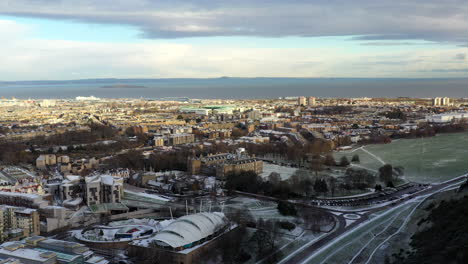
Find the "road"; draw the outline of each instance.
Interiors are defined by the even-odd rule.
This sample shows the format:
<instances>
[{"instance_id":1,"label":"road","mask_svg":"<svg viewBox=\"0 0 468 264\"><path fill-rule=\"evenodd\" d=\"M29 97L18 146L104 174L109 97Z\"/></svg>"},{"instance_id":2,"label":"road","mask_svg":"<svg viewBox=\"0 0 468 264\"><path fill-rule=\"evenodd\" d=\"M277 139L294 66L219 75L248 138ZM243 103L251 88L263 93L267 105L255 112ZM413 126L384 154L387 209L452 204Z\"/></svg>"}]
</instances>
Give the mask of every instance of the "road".
<instances>
[{"instance_id":1,"label":"road","mask_svg":"<svg viewBox=\"0 0 468 264\"><path fill-rule=\"evenodd\" d=\"M424 189L404 197L393 200L390 204L372 208L364 213L361 218L347 226L341 219L339 222L339 226L334 231L308 246L292 253L281 261L279 263L293 264L300 263L307 263L316 252L326 246L333 242L339 241L339 239L359 226L365 225L370 215L390 209L401 205L409 201L415 201L423 196L428 196L436 193L450 186L462 183L466 181L466 175L464 175L437 185L433 185L429 188ZM359 209L358 211L364 211L364 209Z\"/></svg>"},{"instance_id":2,"label":"road","mask_svg":"<svg viewBox=\"0 0 468 264\"><path fill-rule=\"evenodd\" d=\"M331 232L314 241L311 241L288 255L284 256L278 263L285 264L308 263L314 256L318 252L334 243L338 243L344 237L358 228L369 225L371 219L371 215L378 213L388 214L390 218L393 216L391 212L408 203L414 202L415 204L422 197L432 195L449 186L456 184L460 184L466 181L467 174L439 184L427 185L412 184L410 188L406 188L383 196L373 197L363 200L359 197L347 198L342 198L339 203L335 202L331 203L324 201L321 203L329 206L325 207L318 207L315 202L289 200L304 210L312 210L332 215L336 220L336 226ZM279 199L267 196L240 192L235 192L239 195L252 197L257 199L278 202ZM344 215L349 213L360 214L360 218L351 223L347 223ZM340 205L348 205L350 210L343 210L339 208L333 208L333 204ZM262 262L268 263L268 260L275 259L278 254L274 254L270 257L265 258ZM356 253L354 260L358 259L362 259L359 255L361 251ZM372 203L372 207L361 207L364 204L368 205ZM353 210L353 206L360 206ZM138 191L143 191L140 189L134 189Z\"/></svg>"}]
</instances>

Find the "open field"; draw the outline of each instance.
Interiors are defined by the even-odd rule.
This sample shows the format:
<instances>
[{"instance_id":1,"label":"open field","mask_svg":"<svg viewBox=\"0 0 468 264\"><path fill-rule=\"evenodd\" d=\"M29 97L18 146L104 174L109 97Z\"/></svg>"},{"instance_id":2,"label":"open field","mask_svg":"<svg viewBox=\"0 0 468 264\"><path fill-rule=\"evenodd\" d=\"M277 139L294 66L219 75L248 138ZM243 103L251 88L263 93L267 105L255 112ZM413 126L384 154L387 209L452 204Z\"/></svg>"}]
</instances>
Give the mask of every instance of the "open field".
<instances>
[{"instance_id":1,"label":"open field","mask_svg":"<svg viewBox=\"0 0 468 264\"><path fill-rule=\"evenodd\" d=\"M441 182L463 174L468 171L468 133L456 133L452 134L441 134L434 137L414 139L404 139L396 140L390 144L369 145L362 148L346 151L336 153L337 161L341 156L345 155L350 159L355 153L360 156L360 162L359 166L373 170L377 170L383 163L388 163L394 166L403 166L405 169L405 179L411 181L426 183L432 183Z\"/></svg>"},{"instance_id":2,"label":"open field","mask_svg":"<svg viewBox=\"0 0 468 264\"><path fill-rule=\"evenodd\" d=\"M256 199L244 197L237 197L230 200L226 203L226 207L230 208L246 210L250 213L255 220L257 220L261 218L265 220L285 221L289 221L293 222L297 218L290 216L284 216L280 214L277 208L277 204L275 202L261 201Z\"/></svg>"},{"instance_id":3,"label":"open field","mask_svg":"<svg viewBox=\"0 0 468 264\"><path fill-rule=\"evenodd\" d=\"M297 171L297 168L284 166L264 162L263 172L260 176L263 178L267 179L268 176L273 172L279 173L282 180L286 180L287 179Z\"/></svg>"}]
</instances>

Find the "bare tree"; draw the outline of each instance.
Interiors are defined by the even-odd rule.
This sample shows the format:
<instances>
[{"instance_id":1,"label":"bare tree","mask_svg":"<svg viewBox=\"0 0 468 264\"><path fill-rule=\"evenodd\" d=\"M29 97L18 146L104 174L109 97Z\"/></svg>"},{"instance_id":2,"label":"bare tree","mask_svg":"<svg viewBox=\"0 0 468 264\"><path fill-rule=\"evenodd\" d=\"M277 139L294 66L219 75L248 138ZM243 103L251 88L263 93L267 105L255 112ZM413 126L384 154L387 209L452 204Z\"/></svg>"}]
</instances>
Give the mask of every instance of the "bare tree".
<instances>
[{"instance_id":1,"label":"bare tree","mask_svg":"<svg viewBox=\"0 0 468 264\"><path fill-rule=\"evenodd\" d=\"M275 186L279 184L281 180L280 174L276 172L272 172L268 177L268 181L273 185Z\"/></svg>"}]
</instances>

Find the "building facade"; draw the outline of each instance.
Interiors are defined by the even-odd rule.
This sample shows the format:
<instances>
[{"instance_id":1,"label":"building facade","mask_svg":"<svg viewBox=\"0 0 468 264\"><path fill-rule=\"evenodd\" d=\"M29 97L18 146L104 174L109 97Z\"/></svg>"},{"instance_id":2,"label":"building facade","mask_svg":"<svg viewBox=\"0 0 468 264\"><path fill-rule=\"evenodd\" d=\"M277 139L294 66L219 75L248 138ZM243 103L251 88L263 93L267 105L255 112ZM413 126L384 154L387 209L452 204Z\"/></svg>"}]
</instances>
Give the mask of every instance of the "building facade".
<instances>
[{"instance_id":1,"label":"building facade","mask_svg":"<svg viewBox=\"0 0 468 264\"><path fill-rule=\"evenodd\" d=\"M308 97L308 101L307 99L308 103L308 106L315 106L316 104L316 98L314 97Z\"/></svg>"},{"instance_id":2,"label":"building facade","mask_svg":"<svg viewBox=\"0 0 468 264\"><path fill-rule=\"evenodd\" d=\"M302 96L298 97L297 105L298 104L300 106L305 106L306 104L306 98L307 97Z\"/></svg>"},{"instance_id":3,"label":"building facade","mask_svg":"<svg viewBox=\"0 0 468 264\"><path fill-rule=\"evenodd\" d=\"M25 237L33 235L40 235L40 225L39 212L35 209L19 207L7 206L1 206L0 209L0 237L2 241L9 240L19 240Z\"/></svg>"},{"instance_id":4,"label":"building facade","mask_svg":"<svg viewBox=\"0 0 468 264\"><path fill-rule=\"evenodd\" d=\"M435 97L437 98L433 98L433 106L449 106L451 105L451 101L449 97Z\"/></svg>"},{"instance_id":5,"label":"building facade","mask_svg":"<svg viewBox=\"0 0 468 264\"><path fill-rule=\"evenodd\" d=\"M214 175L219 178L224 179L227 174L232 173L239 173L242 171L252 171L260 175L263 171L263 161L247 155L241 150L237 152L239 153L234 154L228 153L224 153L197 157L188 159L188 172L193 175L203 174L204 175Z\"/></svg>"}]
</instances>

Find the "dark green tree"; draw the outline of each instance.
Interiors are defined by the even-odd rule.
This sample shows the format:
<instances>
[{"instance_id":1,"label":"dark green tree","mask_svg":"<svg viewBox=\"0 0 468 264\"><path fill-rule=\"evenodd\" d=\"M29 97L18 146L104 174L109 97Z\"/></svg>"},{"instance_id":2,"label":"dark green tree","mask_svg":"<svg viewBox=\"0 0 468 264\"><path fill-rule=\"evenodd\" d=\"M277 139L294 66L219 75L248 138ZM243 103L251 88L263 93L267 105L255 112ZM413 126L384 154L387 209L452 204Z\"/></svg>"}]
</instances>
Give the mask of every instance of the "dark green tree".
<instances>
[{"instance_id":1,"label":"dark green tree","mask_svg":"<svg viewBox=\"0 0 468 264\"><path fill-rule=\"evenodd\" d=\"M354 154L356 155L353 155L351 162L358 163L360 163L360 158L358 154Z\"/></svg>"},{"instance_id":2,"label":"dark green tree","mask_svg":"<svg viewBox=\"0 0 468 264\"><path fill-rule=\"evenodd\" d=\"M347 157L346 156L342 156L344 157L341 157L340 162L340 166L341 166L345 167L350 165L350 163Z\"/></svg>"},{"instance_id":3,"label":"dark green tree","mask_svg":"<svg viewBox=\"0 0 468 264\"><path fill-rule=\"evenodd\" d=\"M389 182L393 180L393 169L392 165L388 164L386 164L379 168L379 177L380 181L385 182Z\"/></svg>"},{"instance_id":4,"label":"dark green tree","mask_svg":"<svg viewBox=\"0 0 468 264\"><path fill-rule=\"evenodd\" d=\"M336 165L336 161L332 154L327 154L325 158L324 164L328 166L334 166Z\"/></svg>"},{"instance_id":5,"label":"dark green tree","mask_svg":"<svg viewBox=\"0 0 468 264\"><path fill-rule=\"evenodd\" d=\"M314 190L318 193L322 193L324 194L328 192L328 187L326 181L323 179L316 179L315 183L314 184Z\"/></svg>"},{"instance_id":6,"label":"dark green tree","mask_svg":"<svg viewBox=\"0 0 468 264\"><path fill-rule=\"evenodd\" d=\"M375 189L376 192L378 192L382 191L382 186L380 184L376 184Z\"/></svg>"},{"instance_id":7,"label":"dark green tree","mask_svg":"<svg viewBox=\"0 0 468 264\"><path fill-rule=\"evenodd\" d=\"M277 207L277 208L280 213L280 214L288 216L295 216L297 215L297 211L294 205L294 204L284 201L279 201Z\"/></svg>"}]
</instances>

